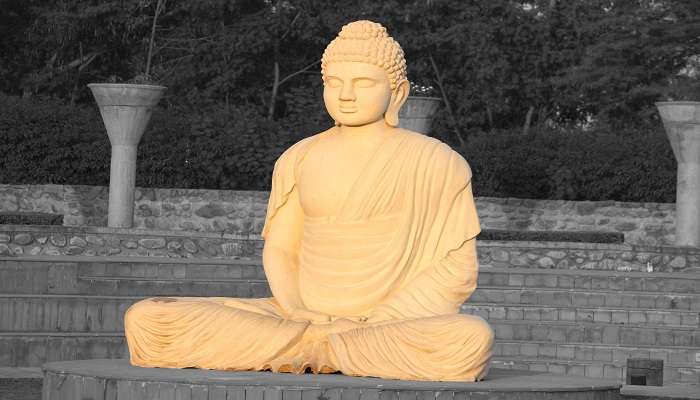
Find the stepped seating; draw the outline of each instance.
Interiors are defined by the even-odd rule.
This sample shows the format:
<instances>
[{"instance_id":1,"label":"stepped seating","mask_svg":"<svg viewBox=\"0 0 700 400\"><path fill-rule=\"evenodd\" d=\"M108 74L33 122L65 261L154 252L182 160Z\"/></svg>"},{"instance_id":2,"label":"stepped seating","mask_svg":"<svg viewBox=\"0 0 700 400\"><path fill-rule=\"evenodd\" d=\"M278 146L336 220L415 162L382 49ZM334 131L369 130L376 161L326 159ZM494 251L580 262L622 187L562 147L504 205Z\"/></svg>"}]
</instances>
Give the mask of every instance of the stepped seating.
<instances>
[{"instance_id":1,"label":"stepped seating","mask_svg":"<svg viewBox=\"0 0 700 400\"><path fill-rule=\"evenodd\" d=\"M519 369L622 380L627 357L663 358L665 382L700 384L700 275L692 273L627 272L526 267L495 267L482 264L478 288L461 312L483 316L494 328L496 335L494 367ZM47 361L93 358L119 358L127 354L123 337L123 316L126 309L136 301L149 296L203 296L258 297L270 295L259 260L185 259L122 257L26 257L0 257L0 366L38 366Z\"/></svg>"},{"instance_id":2,"label":"stepped seating","mask_svg":"<svg viewBox=\"0 0 700 400\"><path fill-rule=\"evenodd\" d=\"M700 383L700 274L668 273L619 272L590 270L556 270L529 268L482 268L477 291L462 308L463 312L482 316L493 326L497 336L494 365L499 367L545 371L564 374L623 380L627 357L664 359L664 377L666 382Z\"/></svg>"}]
</instances>

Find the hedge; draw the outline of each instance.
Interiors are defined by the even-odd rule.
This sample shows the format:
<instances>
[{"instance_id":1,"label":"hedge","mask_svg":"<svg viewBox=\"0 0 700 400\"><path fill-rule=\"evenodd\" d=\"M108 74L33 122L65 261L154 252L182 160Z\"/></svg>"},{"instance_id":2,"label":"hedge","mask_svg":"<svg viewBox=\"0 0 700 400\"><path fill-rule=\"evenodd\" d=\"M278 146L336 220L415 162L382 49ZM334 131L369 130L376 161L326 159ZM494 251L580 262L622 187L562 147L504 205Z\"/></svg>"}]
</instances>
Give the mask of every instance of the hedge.
<instances>
[{"instance_id":1,"label":"hedge","mask_svg":"<svg viewBox=\"0 0 700 400\"><path fill-rule=\"evenodd\" d=\"M675 202L676 174L677 166L670 144L662 128L655 129L622 131L615 132L603 129L562 131L543 128L528 135L522 135L519 131L484 133L473 136L468 143L465 156L473 170L475 192L482 196L546 199L581 200L610 200L634 202Z\"/></svg>"},{"instance_id":2,"label":"hedge","mask_svg":"<svg viewBox=\"0 0 700 400\"><path fill-rule=\"evenodd\" d=\"M518 131L498 131L487 133L469 133L465 149L459 149L472 167L474 193L478 196L580 200L606 200L652 202L675 202L676 162L662 127L640 131L624 131L572 129L568 130L533 128L531 134L523 135ZM242 107L213 106L205 110L157 108L139 147L136 185L153 187L201 188L243 190L267 190L275 159L294 142L326 127L327 121L269 120L255 110ZM23 99L0 95L0 150L4 156L0 160L0 183L108 185L109 172L109 142L96 106L68 106L52 100Z\"/></svg>"}]
</instances>

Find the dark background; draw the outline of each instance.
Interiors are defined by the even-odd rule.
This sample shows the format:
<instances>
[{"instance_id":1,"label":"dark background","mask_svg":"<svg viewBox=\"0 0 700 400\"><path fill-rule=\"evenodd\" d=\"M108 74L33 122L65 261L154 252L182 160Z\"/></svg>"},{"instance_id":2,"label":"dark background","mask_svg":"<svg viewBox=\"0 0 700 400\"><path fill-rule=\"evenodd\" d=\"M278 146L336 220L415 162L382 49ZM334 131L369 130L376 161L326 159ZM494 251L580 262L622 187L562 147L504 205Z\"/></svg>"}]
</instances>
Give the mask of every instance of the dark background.
<instances>
[{"instance_id":1,"label":"dark background","mask_svg":"<svg viewBox=\"0 0 700 400\"><path fill-rule=\"evenodd\" d=\"M697 68L700 63L700 0L572 0L518 1L496 0L325 1L315 0L168 0L157 22L151 79L169 87L140 145L137 178L138 186L267 190L274 161L288 145L330 126L323 105L319 61L324 48L344 24L359 18L383 23L406 52L410 80L435 89L433 95L448 100L452 113L443 105L431 133L463 154L473 168L475 195L547 199L645 201L674 202L676 163L653 104L656 100L700 100ZM0 0L0 173L0 183L46 183L108 185L110 144L86 83L94 82L142 81L156 0L86 1Z\"/></svg>"}]
</instances>

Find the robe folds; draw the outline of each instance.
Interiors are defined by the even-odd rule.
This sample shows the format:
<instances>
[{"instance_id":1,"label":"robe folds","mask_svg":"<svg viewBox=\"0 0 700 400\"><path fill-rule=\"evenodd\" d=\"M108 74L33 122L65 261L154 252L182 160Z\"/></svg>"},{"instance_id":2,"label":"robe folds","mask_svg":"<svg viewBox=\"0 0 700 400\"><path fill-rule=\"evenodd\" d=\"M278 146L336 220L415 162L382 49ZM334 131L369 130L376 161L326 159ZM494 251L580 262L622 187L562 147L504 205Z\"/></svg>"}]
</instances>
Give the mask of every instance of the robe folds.
<instances>
[{"instance_id":1,"label":"robe folds","mask_svg":"<svg viewBox=\"0 0 700 400\"><path fill-rule=\"evenodd\" d=\"M341 372L348 375L418 380L475 381L486 375L493 345L493 331L480 317L459 314L460 306L476 288L478 266L474 239L480 229L471 187L471 169L462 157L439 140L397 128L378 148L360 174L336 215L329 217L304 217L302 238L298 254L299 287L303 303L308 309L332 315L332 323L318 324L290 320L274 298L253 299L203 298L147 299L136 304L127 311L125 327L132 365L155 367L193 367L236 370L269 370L281 372ZM297 190L305 156L331 130L302 140L288 149L275 163L267 214L262 236L266 237L278 211L288 205L292 193Z\"/></svg>"}]
</instances>

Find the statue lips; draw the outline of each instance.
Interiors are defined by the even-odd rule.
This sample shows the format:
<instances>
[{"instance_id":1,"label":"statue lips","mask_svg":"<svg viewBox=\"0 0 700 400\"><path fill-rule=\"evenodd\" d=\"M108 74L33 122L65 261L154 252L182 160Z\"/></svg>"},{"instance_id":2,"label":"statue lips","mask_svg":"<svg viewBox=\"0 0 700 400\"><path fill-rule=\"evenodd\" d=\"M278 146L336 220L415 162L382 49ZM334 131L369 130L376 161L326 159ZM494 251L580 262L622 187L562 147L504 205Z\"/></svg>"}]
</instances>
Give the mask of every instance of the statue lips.
<instances>
[{"instance_id":1,"label":"statue lips","mask_svg":"<svg viewBox=\"0 0 700 400\"><path fill-rule=\"evenodd\" d=\"M348 114L350 113L354 113L358 111L358 108L355 106L345 106L341 105L339 108L340 112Z\"/></svg>"}]
</instances>

